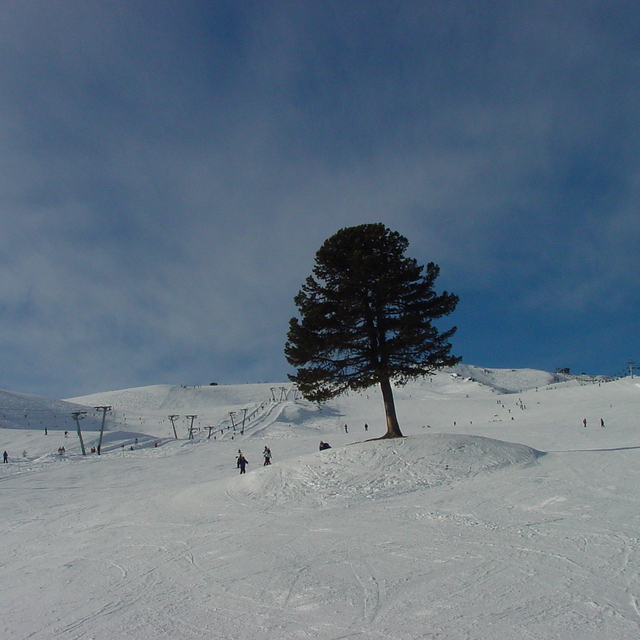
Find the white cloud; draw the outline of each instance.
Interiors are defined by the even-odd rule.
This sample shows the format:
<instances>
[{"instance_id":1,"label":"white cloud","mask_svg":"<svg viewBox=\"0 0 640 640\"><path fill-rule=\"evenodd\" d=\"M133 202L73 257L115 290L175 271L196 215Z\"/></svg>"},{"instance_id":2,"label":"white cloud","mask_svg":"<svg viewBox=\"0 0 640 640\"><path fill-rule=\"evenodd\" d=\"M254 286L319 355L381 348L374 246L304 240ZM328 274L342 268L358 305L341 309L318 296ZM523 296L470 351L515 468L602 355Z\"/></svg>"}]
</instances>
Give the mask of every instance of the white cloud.
<instances>
[{"instance_id":1,"label":"white cloud","mask_svg":"<svg viewBox=\"0 0 640 640\"><path fill-rule=\"evenodd\" d=\"M0 29L1 131L0 210L2 214L0 293L5 304L0 320L5 367L0 387L19 379L27 391L67 388L69 396L126 378L126 386L179 376L204 376L209 362L215 360L219 377L285 376L281 348L294 296L323 240L342 226L380 221L408 236L412 256L439 263L448 289L469 295L510 293L510 311L522 309L517 321L526 322L531 310L564 315L590 308L623 315L631 312L627 300L639 283L627 260L638 250L637 123L639 82L628 71L634 52L627 25L612 11L605 21L596 20L601 5L566 4L552 10L524 3L500 3L491 10L431 3L250 5L185 3L95 2L80 5L4 4ZM66 370L60 383L42 382L62 369ZM25 360L40 372L30 378ZM475 344L484 340L479 326Z\"/></svg>"}]
</instances>

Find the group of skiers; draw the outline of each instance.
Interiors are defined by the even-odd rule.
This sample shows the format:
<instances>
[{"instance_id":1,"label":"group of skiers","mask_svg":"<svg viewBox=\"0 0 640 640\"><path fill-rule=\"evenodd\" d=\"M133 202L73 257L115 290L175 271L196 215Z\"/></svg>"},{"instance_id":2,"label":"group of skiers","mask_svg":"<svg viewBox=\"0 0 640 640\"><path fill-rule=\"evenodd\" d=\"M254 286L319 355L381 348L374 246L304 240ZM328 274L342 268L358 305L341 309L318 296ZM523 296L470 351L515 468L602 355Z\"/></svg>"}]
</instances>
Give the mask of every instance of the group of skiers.
<instances>
[{"instance_id":1,"label":"group of skiers","mask_svg":"<svg viewBox=\"0 0 640 640\"><path fill-rule=\"evenodd\" d=\"M348 433L348 424L346 424L345 423L344 428L345 433ZM364 431L367 432L368 430L368 425L366 422L364 425Z\"/></svg>"},{"instance_id":2,"label":"group of skiers","mask_svg":"<svg viewBox=\"0 0 640 640\"><path fill-rule=\"evenodd\" d=\"M236 459L236 467L240 470L240 474L246 473L246 467L249 463L248 461L240 449L238 449L238 453ZM263 466L267 466L271 464L272 453L269 447L265 446L263 451L263 455L264 461Z\"/></svg>"},{"instance_id":3,"label":"group of skiers","mask_svg":"<svg viewBox=\"0 0 640 640\"><path fill-rule=\"evenodd\" d=\"M240 469L240 473L246 473L249 462L245 457L241 449L238 449L238 454L236 457L236 468ZM268 467L271 463L271 449L265 446L264 450L262 453L264 460L263 466ZM324 451L327 449L331 449L331 445L327 442L320 440L319 450ZM345 424L344 429L345 433L349 433L349 426ZM364 428L365 431L369 431L369 425L365 423Z\"/></svg>"},{"instance_id":4,"label":"group of skiers","mask_svg":"<svg viewBox=\"0 0 640 640\"><path fill-rule=\"evenodd\" d=\"M7 451L5 450L3 453L3 463L8 463L9 461L9 455ZM23 450L22 454L23 458L26 458L27 456L27 451L25 450Z\"/></svg>"},{"instance_id":5,"label":"group of skiers","mask_svg":"<svg viewBox=\"0 0 640 640\"><path fill-rule=\"evenodd\" d=\"M604 428L605 427L605 423L603 418L601 418L600 421L600 427ZM587 425L587 420L585 417L582 422L583 422L583 425L586 429Z\"/></svg>"},{"instance_id":6,"label":"group of skiers","mask_svg":"<svg viewBox=\"0 0 640 640\"><path fill-rule=\"evenodd\" d=\"M236 458L236 468L239 469L240 474L246 474L246 467L249 463L242 451L239 448ZM268 466L271 464L272 454L269 447L265 446L262 454L264 459L263 466ZM321 451L332 448L331 447L328 442L320 441L319 450Z\"/></svg>"}]
</instances>

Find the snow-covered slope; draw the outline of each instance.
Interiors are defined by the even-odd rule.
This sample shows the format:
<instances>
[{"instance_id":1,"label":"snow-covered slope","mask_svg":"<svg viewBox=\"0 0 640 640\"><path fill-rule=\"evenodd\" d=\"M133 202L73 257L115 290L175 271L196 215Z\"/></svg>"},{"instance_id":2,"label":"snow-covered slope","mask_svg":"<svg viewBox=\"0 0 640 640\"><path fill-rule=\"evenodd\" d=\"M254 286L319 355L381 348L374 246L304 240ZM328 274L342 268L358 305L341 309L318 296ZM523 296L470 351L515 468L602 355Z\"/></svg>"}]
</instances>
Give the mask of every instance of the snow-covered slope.
<instances>
[{"instance_id":1,"label":"snow-covered slope","mask_svg":"<svg viewBox=\"0 0 640 640\"><path fill-rule=\"evenodd\" d=\"M14 394L2 396L17 416L42 414L47 421L83 407L90 414L99 405L113 405L102 455L82 456L73 430L66 439L62 427L45 432L27 418L0 433L11 460L0 467L3 502L0 637L23 639L237 639L436 638L440 640L515 638L575 640L632 639L640 633L639 525L640 435L637 430L640 384L630 377L605 384L553 383L554 375L531 371L499 371L466 366L396 389L397 407L405 440L368 441L384 432L381 400L375 389L343 397L320 407L296 398L288 384L190 388L157 386L77 398L70 404ZM234 459L240 447L249 460L249 473L240 477ZM186 416L198 414L193 440L187 439ZM274 464L263 468L261 453L265 445L272 449ZM167 415L176 415L179 439L175 440ZM87 447L96 441L97 431L86 429ZM332 449L318 452L319 440L330 442ZM246 408L244 430L238 428ZM66 455L55 453L64 444Z\"/></svg>"},{"instance_id":2,"label":"snow-covered slope","mask_svg":"<svg viewBox=\"0 0 640 640\"><path fill-rule=\"evenodd\" d=\"M32 395L0 390L0 428L36 429L41 430L45 428L62 430L71 429L75 423L72 417L74 412L87 411L87 407L70 401L58 400Z\"/></svg>"},{"instance_id":3,"label":"snow-covered slope","mask_svg":"<svg viewBox=\"0 0 640 640\"><path fill-rule=\"evenodd\" d=\"M456 374L463 376L501 392L508 393L516 393L553 384L558 382L558 377L554 374L543 371L531 369L488 369L471 365L459 364L451 370Z\"/></svg>"}]
</instances>

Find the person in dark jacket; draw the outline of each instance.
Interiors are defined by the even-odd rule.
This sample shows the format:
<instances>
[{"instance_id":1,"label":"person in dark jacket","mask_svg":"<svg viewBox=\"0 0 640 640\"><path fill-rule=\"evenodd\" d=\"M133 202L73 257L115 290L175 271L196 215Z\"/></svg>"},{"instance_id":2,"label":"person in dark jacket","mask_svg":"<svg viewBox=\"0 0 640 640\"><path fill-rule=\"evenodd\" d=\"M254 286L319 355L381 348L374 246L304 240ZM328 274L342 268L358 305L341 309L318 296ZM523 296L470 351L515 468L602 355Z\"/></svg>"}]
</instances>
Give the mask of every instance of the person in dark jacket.
<instances>
[{"instance_id":1,"label":"person in dark jacket","mask_svg":"<svg viewBox=\"0 0 640 640\"><path fill-rule=\"evenodd\" d=\"M240 474L242 474L246 473L246 465L248 464L248 460L247 460L242 453L238 457L237 464L240 470Z\"/></svg>"}]
</instances>

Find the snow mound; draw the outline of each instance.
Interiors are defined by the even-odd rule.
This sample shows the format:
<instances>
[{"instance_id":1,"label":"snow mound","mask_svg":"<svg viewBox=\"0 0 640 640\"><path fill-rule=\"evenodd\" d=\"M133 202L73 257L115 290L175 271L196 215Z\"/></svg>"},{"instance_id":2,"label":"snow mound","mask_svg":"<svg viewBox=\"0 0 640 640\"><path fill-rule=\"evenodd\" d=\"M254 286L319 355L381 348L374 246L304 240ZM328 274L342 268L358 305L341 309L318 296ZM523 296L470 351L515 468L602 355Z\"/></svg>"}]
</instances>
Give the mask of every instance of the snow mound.
<instances>
[{"instance_id":1,"label":"snow mound","mask_svg":"<svg viewBox=\"0 0 640 640\"><path fill-rule=\"evenodd\" d=\"M238 502L256 501L262 504L293 504L297 506L314 507L339 503L352 503L385 498L466 480L476 476L510 466L534 463L541 453L527 446L476 436L441 434L432 434L401 439L369 441L316 453L256 470L227 483L226 490L228 495Z\"/></svg>"}]
</instances>

